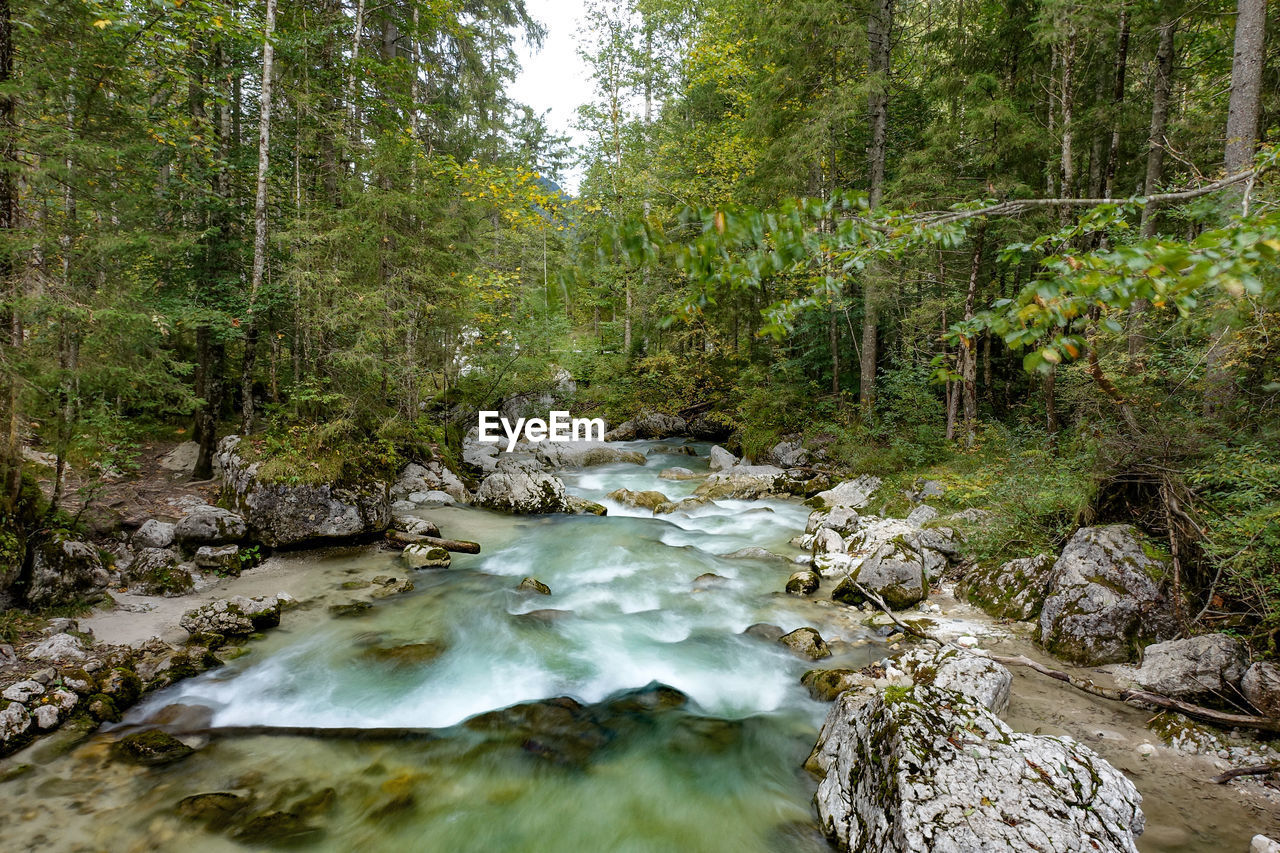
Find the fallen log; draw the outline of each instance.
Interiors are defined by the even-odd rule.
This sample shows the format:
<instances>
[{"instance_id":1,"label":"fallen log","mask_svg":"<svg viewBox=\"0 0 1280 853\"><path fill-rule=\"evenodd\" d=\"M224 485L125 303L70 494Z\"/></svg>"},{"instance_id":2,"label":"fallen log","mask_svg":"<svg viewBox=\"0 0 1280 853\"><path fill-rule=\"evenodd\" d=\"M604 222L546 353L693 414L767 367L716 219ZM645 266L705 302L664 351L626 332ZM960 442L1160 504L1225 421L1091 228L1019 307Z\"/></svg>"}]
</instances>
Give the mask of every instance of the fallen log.
<instances>
[{"instance_id":1,"label":"fallen log","mask_svg":"<svg viewBox=\"0 0 1280 853\"><path fill-rule=\"evenodd\" d=\"M1126 688L1109 688L1049 667L1024 656L1003 656L988 652L976 652L937 638L900 620L879 596L850 578L851 583L868 599L893 620L895 624L905 632L963 652L984 657L1007 666L1022 666L1067 684L1083 692L1105 699L1127 703L1139 703L1177 712L1194 719L1220 726L1245 728L1280 733L1280 720L1266 717L1223 712L1142 690Z\"/></svg>"},{"instance_id":2,"label":"fallen log","mask_svg":"<svg viewBox=\"0 0 1280 853\"><path fill-rule=\"evenodd\" d=\"M389 530L386 535L389 540L404 544L424 544L443 548L448 551L461 553L476 554L480 553L480 544L471 541L447 539L425 534L408 533L401 531Z\"/></svg>"},{"instance_id":3,"label":"fallen log","mask_svg":"<svg viewBox=\"0 0 1280 853\"><path fill-rule=\"evenodd\" d=\"M1212 778L1213 783L1224 784L1236 778L1245 776L1262 775L1273 773L1280 773L1280 764L1272 763L1273 764L1257 765L1232 769Z\"/></svg>"}]
</instances>

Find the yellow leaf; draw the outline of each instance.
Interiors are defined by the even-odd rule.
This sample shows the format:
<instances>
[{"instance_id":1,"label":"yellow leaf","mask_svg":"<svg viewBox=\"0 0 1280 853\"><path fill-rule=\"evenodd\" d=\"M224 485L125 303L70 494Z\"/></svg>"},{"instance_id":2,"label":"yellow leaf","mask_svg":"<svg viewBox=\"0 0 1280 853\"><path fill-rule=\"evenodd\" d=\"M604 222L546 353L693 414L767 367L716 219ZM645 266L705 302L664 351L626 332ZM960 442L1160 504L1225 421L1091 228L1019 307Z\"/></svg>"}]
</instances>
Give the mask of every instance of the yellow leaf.
<instances>
[{"instance_id":1,"label":"yellow leaf","mask_svg":"<svg viewBox=\"0 0 1280 853\"><path fill-rule=\"evenodd\" d=\"M104 29L111 24L111 21L106 19L99 19L94 22L93 26L100 29Z\"/></svg>"}]
</instances>

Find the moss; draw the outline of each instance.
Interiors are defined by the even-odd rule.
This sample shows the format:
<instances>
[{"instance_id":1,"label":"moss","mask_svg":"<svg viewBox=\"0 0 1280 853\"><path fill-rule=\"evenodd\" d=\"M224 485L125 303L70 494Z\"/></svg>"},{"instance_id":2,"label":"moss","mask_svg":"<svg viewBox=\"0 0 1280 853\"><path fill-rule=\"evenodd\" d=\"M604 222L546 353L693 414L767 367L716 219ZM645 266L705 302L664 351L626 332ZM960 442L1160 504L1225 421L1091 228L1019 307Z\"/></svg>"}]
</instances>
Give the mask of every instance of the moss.
<instances>
[{"instance_id":1,"label":"moss","mask_svg":"<svg viewBox=\"0 0 1280 853\"><path fill-rule=\"evenodd\" d=\"M189 756L194 750L171 735L157 730L148 730L127 735L113 745L112 752L117 758L136 764L147 766L156 766L174 762Z\"/></svg>"},{"instance_id":2,"label":"moss","mask_svg":"<svg viewBox=\"0 0 1280 853\"><path fill-rule=\"evenodd\" d=\"M886 705L891 706L910 701L912 697L912 688L904 686L889 686L884 689L883 695L883 699Z\"/></svg>"}]
</instances>

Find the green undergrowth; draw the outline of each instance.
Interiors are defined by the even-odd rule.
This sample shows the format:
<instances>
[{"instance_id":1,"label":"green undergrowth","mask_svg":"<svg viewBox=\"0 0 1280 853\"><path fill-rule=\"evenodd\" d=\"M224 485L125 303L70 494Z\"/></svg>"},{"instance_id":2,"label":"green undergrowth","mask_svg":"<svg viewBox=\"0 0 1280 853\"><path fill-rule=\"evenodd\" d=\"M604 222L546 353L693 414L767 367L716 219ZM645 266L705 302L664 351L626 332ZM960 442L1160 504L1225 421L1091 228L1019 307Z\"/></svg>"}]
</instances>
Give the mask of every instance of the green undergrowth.
<instances>
[{"instance_id":1,"label":"green undergrowth","mask_svg":"<svg viewBox=\"0 0 1280 853\"><path fill-rule=\"evenodd\" d=\"M411 423L395 417L377 425L363 423L357 418L340 418L321 424L276 418L270 421L264 430L240 445L241 456L248 462L261 462L257 475L261 482L295 485L331 484L352 486L376 480L393 480L404 465L411 461L427 461L441 456L450 462L443 429L423 418Z\"/></svg>"}]
</instances>

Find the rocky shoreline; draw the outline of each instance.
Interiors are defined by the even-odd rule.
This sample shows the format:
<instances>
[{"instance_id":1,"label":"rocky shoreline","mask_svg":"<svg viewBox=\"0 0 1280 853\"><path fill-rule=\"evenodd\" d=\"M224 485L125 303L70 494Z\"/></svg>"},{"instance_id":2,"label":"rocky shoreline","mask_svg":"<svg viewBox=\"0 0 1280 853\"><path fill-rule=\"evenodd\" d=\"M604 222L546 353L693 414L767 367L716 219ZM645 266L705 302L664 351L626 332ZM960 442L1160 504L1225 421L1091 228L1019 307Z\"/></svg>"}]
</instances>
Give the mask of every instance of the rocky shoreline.
<instances>
[{"instance_id":1,"label":"rocky shoreline","mask_svg":"<svg viewBox=\"0 0 1280 853\"><path fill-rule=\"evenodd\" d=\"M644 464L643 454L606 443L522 445L509 455L472 437L462 455L476 479L462 478L439 462L409 464L395 482L349 487L262 483L235 435L223 440L218 455L223 507L189 500L178 519L148 518L110 548L111 560L88 543L62 539L45 548L32 581L41 601L54 604L111 589L116 606L79 619L56 620L15 648L0 645L0 757L68 724L83 732L112 721L148 694L221 664L303 599L279 589L305 585L305 562L266 557L273 551L377 540L398 551L407 577L378 576L361 595L329 607L333 617L413 589L412 570L448 568L451 551L479 551L477 543L444 539L436 525L416 515L420 509L464 504L513 514L606 513L604 505L571 497L555 472L605 464ZM1269 717L1280 715L1280 669L1248 657L1235 639L1219 634L1180 638L1165 565L1136 529L1123 525L1081 528L1058 555L1040 555L992 567L969 566L963 560L965 533L986 518L980 508L945 516L921 501L902 519L865 512L882 483L868 475L841 481L822 465L821 452L783 442L759 465L713 445L706 475L679 467L662 470L663 481L700 480L690 497L674 501L661 491L617 490L608 500L657 515L692 513L713 500L792 497L814 506L804 532L792 541L806 553L780 568L779 591L874 623L880 603L931 626L939 610L929 599L959 575L954 597L974 605L1063 661L1163 695ZM1018 849L1074 850L1083 836L1098 850L1133 851L1143 828L1142 798L1126 776L1089 747L1068 737L1018 733L1003 721L1013 677L1008 669L983 657L973 636L954 637L944 645L902 634L887 644L898 653L860 670L810 670L803 681L815 699L833 703L806 768L820 780L815 801L823 832L840 849L968 849L985 844ZM1234 765L1280 761L1267 740L1166 715L1152 731L1168 748ZM814 661L832 654L814 627L789 632L760 624L746 632ZM698 437L698 431L674 416L652 415L621 425L609 439ZM163 763L181 750L172 744L142 740L120 747L120 757L140 763ZM788 560L756 548L724 557ZM527 577L520 588L548 595L541 581ZM1243 782L1256 793L1273 793L1255 780Z\"/></svg>"}]
</instances>

